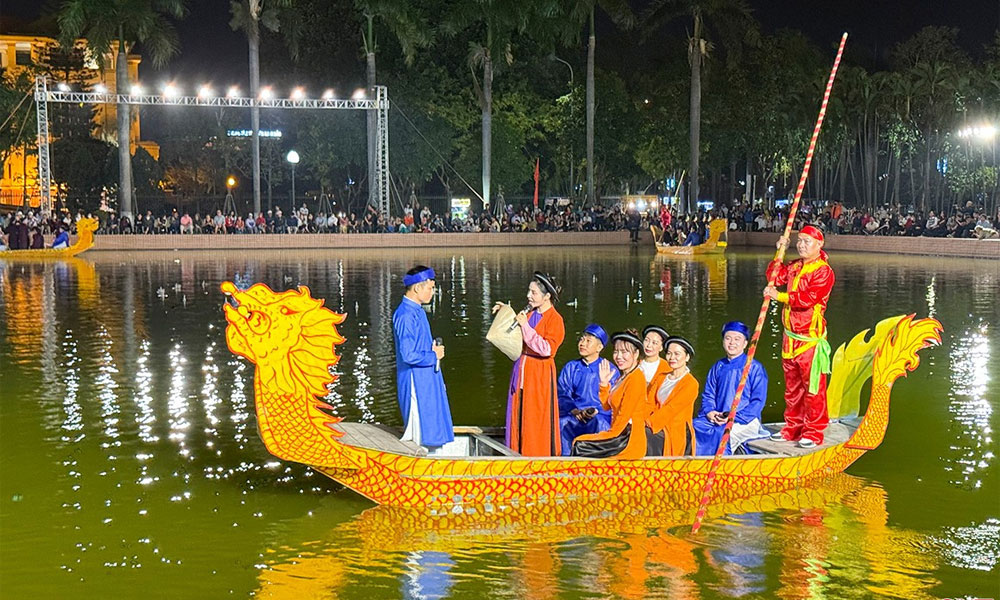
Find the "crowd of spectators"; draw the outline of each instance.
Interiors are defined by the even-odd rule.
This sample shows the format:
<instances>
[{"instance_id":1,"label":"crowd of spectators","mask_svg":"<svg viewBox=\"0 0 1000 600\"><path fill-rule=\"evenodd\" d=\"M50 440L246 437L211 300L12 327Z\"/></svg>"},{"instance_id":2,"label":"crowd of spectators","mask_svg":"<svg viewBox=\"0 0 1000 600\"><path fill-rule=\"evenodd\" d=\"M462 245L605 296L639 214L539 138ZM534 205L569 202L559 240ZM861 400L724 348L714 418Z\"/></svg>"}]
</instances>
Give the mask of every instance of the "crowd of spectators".
<instances>
[{"instance_id":1,"label":"crowd of spectators","mask_svg":"<svg viewBox=\"0 0 1000 600\"><path fill-rule=\"evenodd\" d=\"M621 209L598 206L586 208L552 206L542 209L532 207L518 208L508 205L497 215L486 211L455 217L434 213L426 206L417 210L405 209L402 215L386 218L370 205L359 214L312 212L304 204L298 209L286 212L280 208L243 216L232 212L224 215L222 209L207 214L182 212L175 209L156 215L149 211L138 213L133 221L110 210L100 210L95 214L100 224L98 234L182 234L341 233L419 233L462 232L582 231L617 231L624 227L625 217ZM68 228L85 215L81 212L71 215L65 212L47 220L30 210L7 215L0 214L0 227L4 227L19 214L32 228L36 227L43 233L49 233L59 227Z\"/></svg>"},{"instance_id":2,"label":"crowd of spectators","mask_svg":"<svg viewBox=\"0 0 1000 600\"><path fill-rule=\"evenodd\" d=\"M788 213L782 208L771 209L744 203L731 208L727 207L680 216L674 208L662 207L659 211L641 214L634 208L593 205L589 207L551 206L543 208L507 206L497 214L487 211L456 216L434 213L426 206L415 210L406 208L401 216L384 217L370 205L359 213L314 213L305 205L286 213L281 208L244 216L219 210L207 214L183 212L174 209L155 215L150 211L137 214L134 222L104 207L96 212L100 234L162 234L379 233L598 231L631 230L633 242L652 224L660 226L662 243L696 245L706 240L708 224L712 218L729 218L729 229L776 232L783 230ZM839 203L821 206L803 204L797 214L795 229L809 223L829 234L979 238L997 237L1000 213L991 217L987 211L968 202L964 207L954 206L950 211L916 211L888 205L873 211L844 207ZM0 215L0 230L6 234L12 222L26 225L31 234L53 234L74 229L75 222L85 215L80 211L73 215L66 212L46 218L28 209Z\"/></svg>"},{"instance_id":3,"label":"crowd of spectators","mask_svg":"<svg viewBox=\"0 0 1000 600\"><path fill-rule=\"evenodd\" d=\"M968 201L964 206L954 205L947 211L930 210L926 213L899 205L885 205L873 211L846 207L839 203L819 207L807 204L803 205L797 215L795 229L808 224L818 227L826 233L845 235L969 238L989 239L998 237L997 229L1000 224L1000 208L992 218L987 210ZM760 208L751 209L746 203L733 210L734 219L730 226L747 231L764 231L777 232L783 230L787 213L782 209L771 211Z\"/></svg>"}]
</instances>

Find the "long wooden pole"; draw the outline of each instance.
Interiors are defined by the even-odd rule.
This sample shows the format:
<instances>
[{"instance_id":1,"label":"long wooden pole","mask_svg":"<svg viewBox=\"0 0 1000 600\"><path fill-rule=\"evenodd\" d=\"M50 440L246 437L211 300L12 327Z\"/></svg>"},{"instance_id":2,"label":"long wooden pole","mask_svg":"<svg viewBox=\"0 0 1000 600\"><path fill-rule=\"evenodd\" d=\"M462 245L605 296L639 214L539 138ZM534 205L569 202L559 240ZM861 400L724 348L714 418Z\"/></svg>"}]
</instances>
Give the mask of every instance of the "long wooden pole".
<instances>
[{"instance_id":1,"label":"long wooden pole","mask_svg":"<svg viewBox=\"0 0 1000 600\"><path fill-rule=\"evenodd\" d=\"M764 297L756 325L748 347L746 359L730 410L722 437L706 480L702 499L692 527L692 534L696 534L699 530L711 499L713 490L721 460L728 443L736 414L746 383L770 303L770 298ZM789 238L809 172L818 138L825 116L830 95L848 36L846 31L842 37L825 90L818 117L812 135L805 161L785 227L783 237ZM784 258L785 246L779 246L774 260L781 262ZM774 274L768 279L768 286L774 286Z\"/></svg>"}]
</instances>

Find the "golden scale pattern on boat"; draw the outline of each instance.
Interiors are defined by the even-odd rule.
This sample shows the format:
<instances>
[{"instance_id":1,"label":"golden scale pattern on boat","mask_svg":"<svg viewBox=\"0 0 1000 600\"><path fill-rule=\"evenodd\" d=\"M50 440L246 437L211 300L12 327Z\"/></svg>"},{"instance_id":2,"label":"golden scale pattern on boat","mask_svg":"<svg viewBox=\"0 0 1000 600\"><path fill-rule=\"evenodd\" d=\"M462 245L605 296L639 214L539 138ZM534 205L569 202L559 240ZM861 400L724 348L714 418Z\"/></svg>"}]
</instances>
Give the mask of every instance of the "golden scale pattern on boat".
<instances>
[{"instance_id":1,"label":"golden scale pattern on boat","mask_svg":"<svg viewBox=\"0 0 1000 600\"><path fill-rule=\"evenodd\" d=\"M220 286L229 299L224 307L227 323L226 338L231 351L255 363L255 403L260 434L269 452L282 459L307 464L379 504L406 507L438 507L446 509L471 505L486 507L519 506L551 500L695 490L703 488L711 463L711 457L648 458L639 460L598 460L574 458L521 458L501 457L445 458L408 456L344 444L329 405L323 400L335 378L328 369L339 360L334 348L345 341L335 329L346 317L327 308L304 287L279 293L260 283L242 291L229 281ZM715 495L719 501L786 490L805 482L843 471L867 450L876 447L883 438L888 421L889 397L893 381L918 365L917 350L940 342L941 325L934 319L914 320L912 315L883 321L866 347L874 347L871 402L865 418L848 441L799 456L726 458L719 468ZM860 353L851 346L864 336L860 335L837 352L842 357Z\"/></svg>"}]
</instances>

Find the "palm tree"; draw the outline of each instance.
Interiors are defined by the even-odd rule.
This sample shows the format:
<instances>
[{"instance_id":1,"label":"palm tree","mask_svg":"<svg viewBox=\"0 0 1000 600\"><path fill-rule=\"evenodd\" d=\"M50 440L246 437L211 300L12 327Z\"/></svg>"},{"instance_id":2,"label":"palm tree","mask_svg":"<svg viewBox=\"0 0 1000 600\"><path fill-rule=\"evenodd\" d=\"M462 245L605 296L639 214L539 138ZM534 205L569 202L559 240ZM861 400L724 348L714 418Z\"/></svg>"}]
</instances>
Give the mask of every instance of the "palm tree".
<instances>
[{"instance_id":1,"label":"palm tree","mask_svg":"<svg viewBox=\"0 0 1000 600\"><path fill-rule=\"evenodd\" d=\"M425 46L430 42L429 28L419 10L406 2L396 0L355 0L355 5L364 17L362 36L366 61L366 74L368 93L374 98L376 82L376 55L377 47L374 24L377 19L386 25L397 39L402 49L406 63L411 64L418 48ZM367 111L368 173L373 174L375 169L376 127L376 116L374 111ZM373 181L369 181L369 203L374 205L376 188Z\"/></svg>"},{"instance_id":2,"label":"palm tree","mask_svg":"<svg viewBox=\"0 0 1000 600\"><path fill-rule=\"evenodd\" d=\"M647 34L677 18L690 19L693 29L688 41L688 56L691 69L690 108L689 120L690 128L690 151L689 182L686 210L691 211L697 205L699 178L701 109L701 68L713 48L713 43L706 38L709 29L726 46L731 58L738 56L742 45L755 46L759 41L759 29L745 0L656 0L647 11L644 20Z\"/></svg>"},{"instance_id":3,"label":"palm tree","mask_svg":"<svg viewBox=\"0 0 1000 600\"><path fill-rule=\"evenodd\" d=\"M293 57L297 56L297 30L295 26L294 11L287 10L292 4L291 0L269 0L266 7L263 0L231 0L230 5L231 18L230 27L234 30L241 30L247 35L249 48L250 94L253 101L251 111L254 212L258 214L261 210L261 201L260 140L259 136L260 122L260 111L256 103L259 97L260 75L259 54L261 26L272 32L277 32L285 22L286 36Z\"/></svg>"},{"instance_id":4,"label":"palm tree","mask_svg":"<svg viewBox=\"0 0 1000 600\"><path fill-rule=\"evenodd\" d=\"M89 48L103 67L111 55L115 54L116 90L118 94L126 94L129 88L127 65L127 54L139 42L154 65L161 66L179 50L178 38L170 18L181 19L186 13L185 0L65 0L58 18L62 47L71 48L76 39L85 38ZM119 191L121 214L132 219L132 188L130 144L130 105L119 103L116 108L120 180Z\"/></svg>"},{"instance_id":5,"label":"palm tree","mask_svg":"<svg viewBox=\"0 0 1000 600\"><path fill-rule=\"evenodd\" d=\"M534 34L540 39L543 33L550 38L555 30L554 24L559 14L559 2L554 0L457 0L445 5L442 29L448 34L455 35L462 31L471 30L473 36L481 36L482 42L471 42L468 62L473 78L473 83L482 114L482 200L485 209L489 206L491 195L491 165L493 85L495 72L504 65L510 65L513 61L513 42L517 36Z\"/></svg>"},{"instance_id":6,"label":"palm tree","mask_svg":"<svg viewBox=\"0 0 1000 600\"><path fill-rule=\"evenodd\" d=\"M592 203L595 199L594 154L595 132L594 121L596 108L594 71L596 44L595 17L596 9L600 7L618 26L628 29L634 25L634 17L626 0L581 0L573 3L570 17L567 21L571 30L571 35L574 40L579 37L579 27L585 20L588 24L589 30L587 49L586 84L586 149L587 181L586 200Z\"/></svg>"}]
</instances>

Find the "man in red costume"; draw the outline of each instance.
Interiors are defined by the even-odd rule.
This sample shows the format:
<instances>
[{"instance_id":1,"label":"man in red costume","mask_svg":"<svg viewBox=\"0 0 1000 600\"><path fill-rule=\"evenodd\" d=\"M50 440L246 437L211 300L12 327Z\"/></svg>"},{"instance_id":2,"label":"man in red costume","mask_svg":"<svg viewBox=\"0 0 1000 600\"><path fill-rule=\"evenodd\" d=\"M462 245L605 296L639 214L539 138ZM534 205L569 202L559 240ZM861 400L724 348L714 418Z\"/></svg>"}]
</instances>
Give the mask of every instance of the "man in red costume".
<instances>
[{"instance_id":1,"label":"man in red costume","mask_svg":"<svg viewBox=\"0 0 1000 600\"><path fill-rule=\"evenodd\" d=\"M785 305L782 312L784 331L782 346L783 369L786 383L785 398L785 427L771 439L797 442L800 447L811 448L823 443L825 429L828 423L826 391L826 374L830 373L831 353L824 314L835 279L834 273L823 250L824 236L820 230L812 226L804 226L799 233L796 248L801 258L786 265L774 260L769 266L767 273L769 281L773 277L776 286L787 286L785 292L780 292L773 286L765 287L764 295ZM777 243L778 247L787 247L788 237L781 237Z\"/></svg>"}]
</instances>

